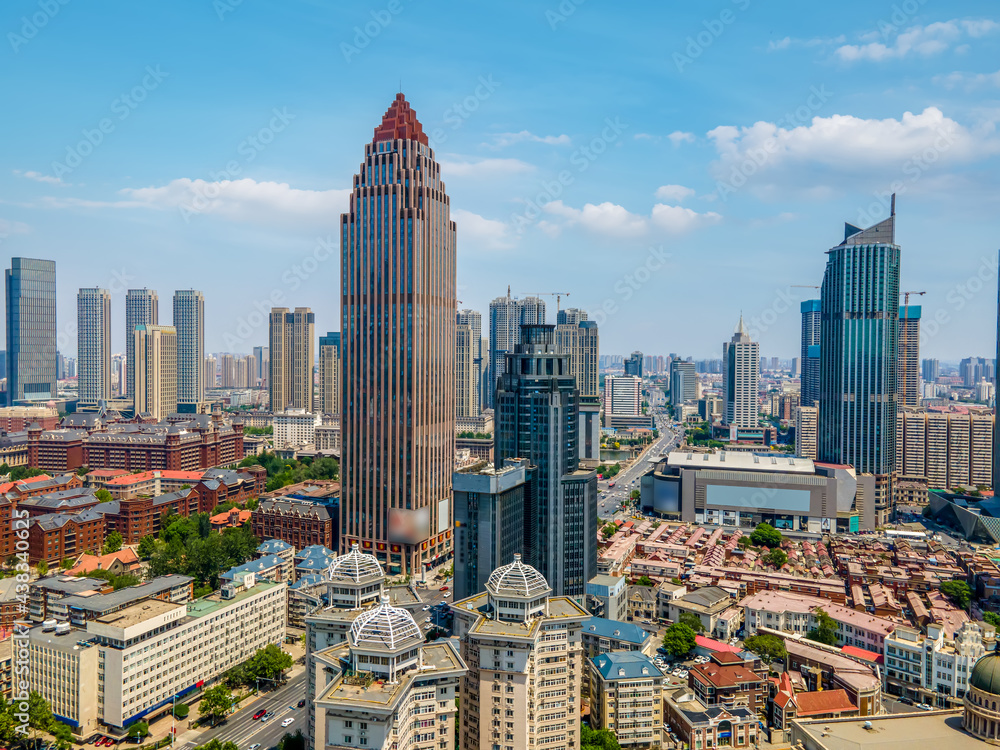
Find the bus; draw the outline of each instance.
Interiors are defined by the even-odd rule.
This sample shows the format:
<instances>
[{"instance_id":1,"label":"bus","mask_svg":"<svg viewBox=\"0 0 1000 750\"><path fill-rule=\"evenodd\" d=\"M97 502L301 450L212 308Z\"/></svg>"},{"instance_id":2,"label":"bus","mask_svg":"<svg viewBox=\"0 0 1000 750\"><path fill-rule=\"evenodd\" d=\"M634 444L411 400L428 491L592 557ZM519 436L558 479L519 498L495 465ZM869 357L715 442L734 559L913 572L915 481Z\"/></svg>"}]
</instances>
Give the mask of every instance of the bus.
<instances>
[{"instance_id":1,"label":"bus","mask_svg":"<svg viewBox=\"0 0 1000 750\"><path fill-rule=\"evenodd\" d=\"M885 536L890 539L894 538L909 539L926 539L927 535L926 532L911 531L905 530L894 530L890 529L885 531Z\"/></svg>"}]
</instances>

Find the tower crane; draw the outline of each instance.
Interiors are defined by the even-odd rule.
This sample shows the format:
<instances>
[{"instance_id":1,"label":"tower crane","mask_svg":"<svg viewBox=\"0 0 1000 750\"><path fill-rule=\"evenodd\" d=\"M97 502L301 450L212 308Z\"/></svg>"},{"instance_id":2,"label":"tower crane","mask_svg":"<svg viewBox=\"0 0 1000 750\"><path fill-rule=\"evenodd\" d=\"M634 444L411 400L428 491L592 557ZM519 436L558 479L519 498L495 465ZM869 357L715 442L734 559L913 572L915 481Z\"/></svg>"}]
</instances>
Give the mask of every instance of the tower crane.
<instances>
[{"instance_id":1,"label":"tower crane","mask_svg":"<svg viewBox=\"0 0 1000 750\"><path fill-rule=\"evenodd\" d=\"M570 296L570 292L522 292L518 294L526 296L534 296L538 297L543 296L555 296L557 300L557 314L560 310L561 296ZM508 296L510 293L508 287Z\"/></svg>"}]
</instances>

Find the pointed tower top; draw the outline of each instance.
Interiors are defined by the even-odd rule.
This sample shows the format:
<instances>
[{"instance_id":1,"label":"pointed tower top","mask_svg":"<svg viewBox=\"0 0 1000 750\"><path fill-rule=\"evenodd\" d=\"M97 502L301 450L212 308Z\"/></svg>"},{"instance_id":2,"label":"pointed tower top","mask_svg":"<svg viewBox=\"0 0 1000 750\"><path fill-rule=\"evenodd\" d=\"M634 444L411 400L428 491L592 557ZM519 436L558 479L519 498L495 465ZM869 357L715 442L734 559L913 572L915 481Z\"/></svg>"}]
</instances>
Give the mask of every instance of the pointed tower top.
<instances>
[{"instance_id":1,"label":"pointed tower top","mask_svg":"<svg viewBox=\"0 0 1000 750\"><path fill-rule=\"evenodd\" d=\"M741 310L739 322L734 332L737 334L747 334Z\"/></svg>"},{"instance_id":2,"label":"pointed tower top","mask_svg":"<svg viewBox=\"0 0 1000 750\"><path fill-rule=\"evenodd\" d=\"M415 112L405 98L404 93L398 93L384 115L381 123L374 131L373 142L402 139L403 140L415 140L425 145L429 145L428 138L416 116Z\"/></svg>"}]
</instances>

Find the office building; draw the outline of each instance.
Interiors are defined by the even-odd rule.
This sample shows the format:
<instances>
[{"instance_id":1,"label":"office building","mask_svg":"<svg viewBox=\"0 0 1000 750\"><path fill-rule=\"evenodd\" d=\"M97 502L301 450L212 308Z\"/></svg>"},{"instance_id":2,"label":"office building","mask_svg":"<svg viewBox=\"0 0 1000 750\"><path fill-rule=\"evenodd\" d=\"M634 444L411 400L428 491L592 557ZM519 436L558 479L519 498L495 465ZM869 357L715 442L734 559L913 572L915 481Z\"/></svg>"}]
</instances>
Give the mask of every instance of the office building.
<instances>
[{"instance_id":1,"label":"office building","mask_svg":"<svg viewBox=\"0 0 1000 750\"><path fill-rule=\"evenodd\" d=\"M927 383L935 383L940 376L940 362L936 359L924 359L921 363L921 378Z\"/></svg>"},{"instance_id":2,"label":"office building","mask_svg":"<svg viewBox=\"0 0 1000 750\"><path fill-rule=\"evenodd\" d=\"M899 308L899 352L897 368L897 403L899 407L920 407L920 361L919 357L920 341L920 327L921 307L915 304Z\"/></svg>"},{"instance_id":3,"label":"office building","mask_svg":"<svg viewBox=\"0 0 1000 750\"><path fill-rule=\"evenodd\" d=\"M138 325L158 325L158 293L154 290L144 288L127 290L126 297L126 379L121 395L130 398L134 395L135 342L134 331Z\"/></svg>"},{"instance_id":4,"label":"office building","mask_svg":"<svg viewBox=\"0 0 1000 750\"><path fill-rule=\"evenodd\" d=\"M269 347L265 346L255 346L253 349L253 355L255 359L256 369L254 376L257 385L263 385L267 377L269 364Z\"/></svg>"},{"instance_id":5,"label":"office building","mask_svg":"<svg viewBox=\"0 0 1000 750\"><path fill-rule=\"evenodd\" d=\"M751 341L743 322L742 314L731 341L723 345L723 407L725 411L724 422L734 428L752 429L759 425L759 409L758 398L760 373L757 365L759 358L759 344Z\"/></svg>"},{"instance_id":6,"label":"office building","mask_svg":"<svg viewBox=\"0 0 1000 750\"><path fill-rule=\"evenodd\" d=\"M15 257L11 259L11 267L5 271L6 371L7 406L12 406L21 401L46 401L57 397L56 379L56 273L54 261Z\"/></svg>"},{"instance_id":7,"label":"office building","mask_svg":"<svg viewBox=\"0 0 1000 750\"><path fill-rule=\"evenodd\" d=\"M456 326L455 367L455 415L456 419L476 416L478 412L478 390L475 378L475 368L474 359L475 351L481 343L481 339L476 337L470 325L458 322Z\"/></svg>"},{"instance_id":8,"label":"office building","mask_svg":"<svg viewBox=\"0 0 1000 750\"><path fill-rule=\"evenodd\" d=\"M582 683L586 678L581 632L590 615L579 604L567 597L553 596L549 583L537 570L527 565L516 554L514 562L492 572L482 593L453 603L454 631L471 675L461 682L459 709L459 747L464 748L500 748L518 750L541 747L568 750L580 747L580 706Z\"/></svg>"},{"instance_id":9,"label":"office building","mask_svg":"<svg viewBox=\"0 0 1000 750\"><path fill-rule=\"evenodd\" d=\"M984 358L978 357L968 357L961 360L959 366L959 374L965 387L972 388L981 380L987 377L987 371L988 363Z\"/></svg>"},{"instance_id":10,"label":"office building","mask_svg":"<svg viewBox=\"0 0 1000 750\"><path fill-rule=\"evenodd\" d=\"M873 474L876 478L875 507L878 525L885 524L891 511L891 475L895 468L896 434L900 248L894 240L894 200L890 217L866 230L846 224L844 241L829 251L822 287L822 308L820 402L818 455L822 462L852 465L859 474Z\"/></svg>"},{"instance_id":11,"label":"office building","mask_svg":"<svg viewBox=\"0 0 1000 750\"><path fill-rule=\"evenodd\" d=\"M173 324L177 337L177 403L197 403L204 400L205 385L204 376L204 335L205 331L204 310L204 295L198 290L176 290L173 299Z\"/></svg>"},{"instance_id":12,"label":"office building","mask_svg":"<svg viewBox=\"0 0 1000 750\"><path fill-rule=\"evenodd\" d=\"M529 503L534 471L525 459L506 459L499 469L489 465L456 471L453 475L455 542L455 573L453 585L456 601L483 592L488 577L494 570L513 561L514 555L522 549L524 534L524 512Z\"/></svg>"},{"instance_id":13,"label":"office building","mask_svg":"<svg viewBox=\"0 0 1000 750\"><path fill-rule=\"evenodd\" d=\"M81 401L89 402L106 401L111 400L111 335L110 331L111 297L108 290L97 288L81 288L78 293L78 323L77 327L79 375L78 379L79 397Z\"/></svg>"},{"instance_id":14,"label":"office building","mask_svg":"<svg viewBox=\"0 0 1000 750\"><path fill-rule=\"evenodd\" d=\"M631 355L624 360L624 374L643 378L643 356L641 351L634 351Z\"/></svg>"},{"instance_id":15,"label":"office building","mask_svg":"<svg viewBox=\"0 0 1000 750\"><path fill-rule=\"evenodd\" d=\"M487 373L488 365L488 348L482 335L482 316L478 311L467 309L457 311L456 322L459 326L466 325L470 331L472 353L471 376L474 390L471 416L479 416L486 402L485 393L486 389L492 390L493 386L489 386Z\"/></svg>"},{"instance_id":16,"label":"office building","mask_svg":"<svg viewBox=\"0 0 1000 750\"><path fill-rule=\"evenodd\" d=\"M499 381L496 396L494 453L497 466L509 458L525 458L537 471L525 526L526 538L522 552L532 565L554 582L557 594L584 598L586 584L597 572L596 530L597 526L596 472L579 467L579 395L575 379L569 374L568 359L554 344L554 325L525 325L514 352L508 354L504 375Z\"/></svg>"},{"instance_id":17,"label":"office building","mask_svg":"<svg viewBox=\"0 0 1000 750\"><path fill-rule=\"evenodd\" d=\"M663 722L663 687L667 678L648 655L636 651L619 651L595 655L589 662L589 694L591 698L591 729L610 729L621 748L660 748Z\"/></svg>"},{"instance_id":18,"label":"office building","mask_svg":"<svg viewBox=\"0 0 1000 750\"><path fill-rule=\"evenodd\" d=\"M994 439L994 416L986 411L970 414L926 412L905 409L897 414L896 470L899 476L919 480L929 489L945 489L960 487L993 486L991 451Z\"/></svg>"},{"instance_id":19,"label":"office building","mask_svg":"<svg viewBox=\"0 0 1000 750\"><path fill-rule=\"evenodd\" d=\"M147 324L137 324L133 332L133 350L135 363L133 400L136 414L147 414L161 422L177 411L177 336L175 327Z\"/></svg>"},{"instance_id":20,"label":"office building","mask_svg":"<svg viewBox=\"0 0 1000 750\"><path fill-rule=\"evenodd\" d=\"M539 297L512 298L509 286L507 296L495 298L489 305L489 385L487 391L488 399L484 407L494 408L495 404L494 398L498 380L505 372L507 354L513 352L520 339L522 325L545 324L546 316L545 304Z\"/></svg>"},{"instance_id":21,"label":"office building","mask_svg":"<svg viewBox=\"0 0 1000 750\"><path fill-rule=\"evenodd\" d=\"M273 413L273 440L275 448L283 448L291 446L301 446L314 444L316 427L322 423L321 414L306 411L302 409L289 409Z\"/></svg>"},{"instance_id":22,"label":"office building","mask_svg":"<svg viewBox=\"0 0 1000 750\"><path fill-rule=\"evenodd\" d=\"M638 416L642 414L641 407L642 403L641 380L638 376L624 375L622 376L606 376L604 386L604 405L606 417L610 415L619 416Z\"/></svg>"},{"instance_id":23,"label":"office building","mask_svg":"<svg viewBox=\"0 0 1000 750\"><path fill-rule=\"evenodd\" d=\"M365 149L364 161L355 177L349 212L342 215L341 310L343 409L341 420L342 446L341 551L356 541L371 547L392 574L413 574L451 554L451 479L455 456L454 409L456 262L456 232L438 163L416 115L402 94L397 95ZM410 300L404 314L399 312L400 299ZM367 251L372 247L386 248L381 255ZM403 224L413 231L395 232Z\"/></svg>"},{"instance_id":24,"label":"office building","mask_svg":"<svg viewBox=\"0 0 1000 750\"><path fill-rule=\"evenodd\" d=\"M340 332L328 332L325 336L321 336L319 340L319 389L318 402L316 410L322 414L341 415L340 384Z\"/></svg>"},{"instance_id":25,"label":"office building","mask_svg":"<svg viewBox=\"0 0 1000 750\"><path fill-rule=\"evenodd\" d=\"M818 427L819 409L815 406L799 406L796 410L795 433L795 441L796 455L803 458L817 460L818 440Z\"/></svg>"},{"instance_id":26,"label":"office building","mask_svg":"<svg viewBox=\"0 0 1000 750\"><path fill-rule=\"evenodd\" d=\"M204 361L204 381L206 389L214 389L217 385L217 361L215 355L208 355Z\"/></svg>"},{"instance_id":27,"label":"office building","mask_svg":"<svg viewBox=\"0 0 1000 750\"><path fill-rule=\"evenodd\" d=\"M803 405L810 406L817 405L819 398L820 351L821 337L822 300L804 300L800 305L801 320L800 355L801 377L801 393Z\"/></svg>"},{"instance_id":28,"label":"office building","mask_svg":"<svg viewBox=\"0 0 1000 750\"><path fill-rule=\"evenodd\" d=\"M698 400L698 380L694 362L673 359L670 366L671 405L677 406L686 402Z\"/></svg>"},{"instance_id":29,"label":"office building","mask_svg":"<svg viewBox=\"0 0 1000 750\"><path fill-rule=\"evenodd\" d=\"M598 370L599 352L599 332L596 322L586 320L586 313L572 309L567 311L559 311L559 317L568 321L559 323L555 327L556 344L569 358L570 373L576 378L580 395L586 397L598 397L599 374ZM565 312L573 315L564 316Z\"/></svg>"},{"instance_id":30,"label":"office building","mask_svg":"<svg viewBox=\"0 0 1000 750\"><path fill-rule=\"evenodd\" d=\"M313 396L314 336L315 316L309 307L299 307L292 311L287 308L272 308L269 320L269 371L268 384L270 408L274 413L290 408L313 411Z\"/></svg>"}]
</instances>

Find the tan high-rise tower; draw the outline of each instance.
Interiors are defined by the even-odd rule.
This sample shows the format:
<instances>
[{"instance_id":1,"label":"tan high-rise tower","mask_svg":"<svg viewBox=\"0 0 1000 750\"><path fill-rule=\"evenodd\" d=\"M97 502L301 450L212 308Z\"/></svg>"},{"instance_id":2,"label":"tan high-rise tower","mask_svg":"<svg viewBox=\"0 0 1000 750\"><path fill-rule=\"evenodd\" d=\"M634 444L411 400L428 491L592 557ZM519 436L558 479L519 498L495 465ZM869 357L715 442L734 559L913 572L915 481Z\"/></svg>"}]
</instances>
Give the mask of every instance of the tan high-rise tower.
<instances>
[{"instance_id":1,"label":"tan high-rise tower","mask_svg":"<svg viewBox=\"0 0 1000 750\"><path fill-rule=\"evenodd\" d=\"M149 325L135 325L133 339L135 388L134 399L136 414L148 413L158 420L164 420L168 415L177 411L177 336L175 326Z\"/></svg>"},{"instance_id":2,"label":"tan high-rise tower","mask_svg":"<svg viewBox=\"0 0 1000 750\"><path fill-rule=\"evenodd\" d=\"M329 332L324 336L320 336L319 343L319 403L316 408L324 414L337 415L338 419L341 410L340 389L340 332Z\"/></svg>"},{"instance_id":3,"label":"tan high-rise tower","mask_svg":"<svg viewBox=\"0 0 1000 750\"><path fill-rule=\"evenodd\" d=\"M402 94L397 95L365 148L365 157L354 183L349 212L342 216L341 312L342 456L341 549L345 553L355 541L386 565L390 574L419 573L423 565L443 557L451 548L450 512L451 478L454 461L454 385L456 274L456 233L438 163L419 122Z\"/></svg>"},{"instance_id":4,"label":"tan high-rise tower","mask_svg":"<svg viewBox=\"0 0 1000 750\"><path fill-rule=\"evenodd\" d=\"M313 366L315 359L314 336L315 316L309 307L297 307L292 313L286 308L272 308L270 316L270 340L269 386L270 406L272 412L279 412L288 408L303 409L307 412L313 412Z\"/></svg>"}]
</instances>

